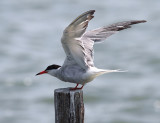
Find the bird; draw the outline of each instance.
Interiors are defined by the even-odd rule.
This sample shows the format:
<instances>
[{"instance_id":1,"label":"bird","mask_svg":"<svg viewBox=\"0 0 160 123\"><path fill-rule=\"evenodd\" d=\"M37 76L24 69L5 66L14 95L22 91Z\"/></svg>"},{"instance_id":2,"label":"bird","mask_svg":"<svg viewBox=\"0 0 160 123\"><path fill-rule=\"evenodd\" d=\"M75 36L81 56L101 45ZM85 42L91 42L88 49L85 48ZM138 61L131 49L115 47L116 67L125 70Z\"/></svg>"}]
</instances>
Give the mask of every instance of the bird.
<instances>
[{"instance_id":1,"label":"bird","mask_svg":"<svg viewBox=\"0 0 160 123\"><path fill-rule=\"evenodd\" d=\"M79 16L67 26L63 32L63 37L62 35L61 41L63 48L65 52L66 56L65 60L62 66L55 64L50 65L44 70L36 74L37 75L48 74L57 78L65 82L75 83L77 85L73 88L69 89L74 90L82 89L86 83L90 82L98 76L102 75L103 74L115 72L124 72L119 69L112 70L108 69L100 69L94 66L94 50L93 48L94 44L99 43L103 41L108 37L120 31L131 27L131 25L146 22L146 20L133 20L120 22L112 24L108 26L101 27L93 30L87 31L86 30L90 21L94 16L95 10L90 10L86 12L85 12ZM81 87L78 87L80 83Z\"/></svg>"}]
</instances>

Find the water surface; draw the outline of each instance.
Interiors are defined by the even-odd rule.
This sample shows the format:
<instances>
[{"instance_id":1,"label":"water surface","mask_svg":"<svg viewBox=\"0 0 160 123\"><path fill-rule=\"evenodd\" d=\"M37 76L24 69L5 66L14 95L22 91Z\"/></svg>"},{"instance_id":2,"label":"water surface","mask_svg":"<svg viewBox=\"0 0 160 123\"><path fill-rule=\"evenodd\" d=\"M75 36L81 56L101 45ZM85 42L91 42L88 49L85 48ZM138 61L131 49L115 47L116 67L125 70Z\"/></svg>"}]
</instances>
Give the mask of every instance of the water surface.
<instances>
[{"instance_id":1,"label":"water surface","mask_svg":"<svg viewBox=\"0 0 160 123\"><path fill-rule=\"evenodd\" d=\"M64 0L34 0L2 0L0 4L0 63L1 67L0 72L0 123L30 123L34 122L43 123L54 123L54 112L53 95L54 89L71 86L75 86L74 84L64 83L48 75L35 77L36 73L44 69L49 65L54 63L61 65L65 57L60 41L64 28L75 18L80 14L91 9L96 9L95 17L90 23L88 28L89 30L117 22L126 20L139 19L144 19L148 21L147 23L135 25L131 28L116 34L110 37L102 44L95 45L95 65L100 68L129 70L125 73L115 73L101 76L97 78L92 82L86 85L83 90L84 91L85 113L85 123L160 123L160 93L159 89L160 85L160 56L159 52L160 44L159 36L160 28L160 6L160 1L156 0L153 1L139 0L130 1L126 0L121 1L111 0L92 1L80 0L75 1L71 0L66 1Z\"/></svg>"}]
</instances>

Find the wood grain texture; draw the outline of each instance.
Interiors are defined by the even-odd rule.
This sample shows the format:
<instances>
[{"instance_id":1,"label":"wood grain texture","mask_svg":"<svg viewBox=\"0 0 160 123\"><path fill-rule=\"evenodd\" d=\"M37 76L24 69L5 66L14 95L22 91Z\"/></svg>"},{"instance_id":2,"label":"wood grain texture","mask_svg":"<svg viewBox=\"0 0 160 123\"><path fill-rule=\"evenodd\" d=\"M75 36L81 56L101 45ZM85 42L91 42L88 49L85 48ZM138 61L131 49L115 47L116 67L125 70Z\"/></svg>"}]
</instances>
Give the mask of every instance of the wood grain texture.
<instances>
[{"instance_id":1,"label":"wood grain texture","mask_svg":"<svg viewBox=\"0 0 160 123\"><path fill-rule=\"evenodd\" d=\"M57 89L54 91L54 95L55 111L55 123L84 123L84 110L83 95L83 91L81 90L76 90L72 91L68 89L70 88L60 88L62 89Z\"/></svg>"}]
</instances>

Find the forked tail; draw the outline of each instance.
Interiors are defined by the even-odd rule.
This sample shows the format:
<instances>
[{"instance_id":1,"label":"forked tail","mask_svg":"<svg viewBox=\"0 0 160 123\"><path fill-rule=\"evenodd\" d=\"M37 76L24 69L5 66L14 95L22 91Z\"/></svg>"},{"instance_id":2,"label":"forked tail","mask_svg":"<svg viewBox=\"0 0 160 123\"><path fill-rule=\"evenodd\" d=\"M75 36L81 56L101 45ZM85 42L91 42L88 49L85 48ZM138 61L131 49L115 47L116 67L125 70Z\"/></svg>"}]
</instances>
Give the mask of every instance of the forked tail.
<instances>
[{"instance_id":1,"label":"forked tail","mask_svg":"<svg viewBox=\"0 0 160 123\"><path fill-rule=\"evenodd\" d=\"M126 72L128 71L123 71L119 69L114 70L110 70L100 69L97 68L96 73L95 71L96 76L99 76L103 74L117 72Z\"/></svg>"}]
</instances>

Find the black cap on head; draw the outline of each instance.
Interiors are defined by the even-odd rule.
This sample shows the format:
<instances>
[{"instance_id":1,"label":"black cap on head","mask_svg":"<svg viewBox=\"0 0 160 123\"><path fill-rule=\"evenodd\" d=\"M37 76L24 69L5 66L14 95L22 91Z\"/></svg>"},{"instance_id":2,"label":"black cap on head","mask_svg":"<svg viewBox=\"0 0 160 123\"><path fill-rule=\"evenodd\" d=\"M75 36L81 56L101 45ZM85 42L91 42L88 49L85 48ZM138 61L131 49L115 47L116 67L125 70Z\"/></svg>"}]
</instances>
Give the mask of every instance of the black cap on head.
<instances>
[{"instance_id":1,"label":"black cap on head","mask_svg":"<svg viewBox=\"0 0 160 123\"><path fill-rule=\"evenodd\" d=\"M45 71L47 70L58 69L60 66L61 68L61 66L54 64L49 66L48 66Z\"/></svg>"}]
</instances>

